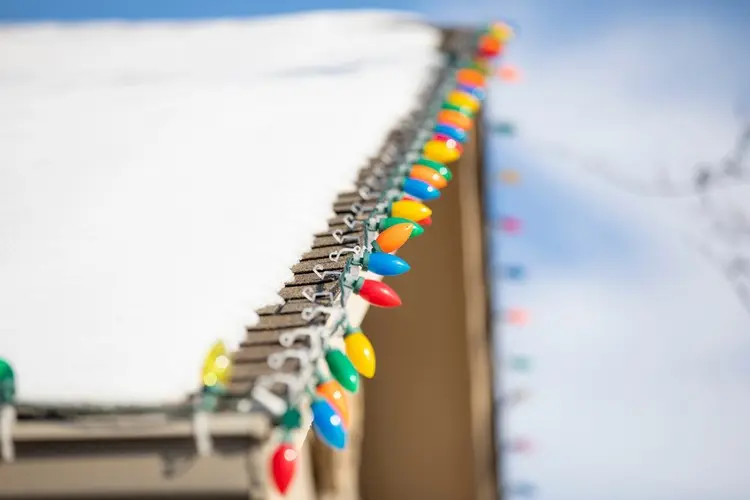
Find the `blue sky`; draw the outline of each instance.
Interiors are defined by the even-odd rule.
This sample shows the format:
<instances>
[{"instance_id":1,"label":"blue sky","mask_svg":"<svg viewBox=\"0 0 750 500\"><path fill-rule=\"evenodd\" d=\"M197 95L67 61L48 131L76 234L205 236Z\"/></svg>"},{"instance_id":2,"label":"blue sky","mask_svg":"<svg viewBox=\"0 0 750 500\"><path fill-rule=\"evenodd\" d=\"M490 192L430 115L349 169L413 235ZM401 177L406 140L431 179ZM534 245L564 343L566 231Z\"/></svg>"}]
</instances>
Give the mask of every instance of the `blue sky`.
<instances>
[{"instance_id":1,"label":"blue sky","mask_svg":"<svg viewBox=\"0 0 750 500\"><path fill-rule=\"evenodd\" d=\"M208 2L203 0L68 0L63 2L56 0L1 0L0 5L0 19L8 21L47 20L78 20L98 18L138 19L161 18L179 19L263 15L317 9L379 8L413 10L440 20L478 20L477 12L490 10L513 17L516 7L514 2L497 2L482 0L458 2L446 2L442 0L380 0L362 1L340 0L275 0L262 2L250 0L216 0ZM750 11L750 6L741 0L725 1L694 0L625 1L600 2L595 0L578 0L566 2L548 0L523 3L545 10L549 26L555 26L559 29L584 23L605 23L610 19L633 16L672 16L676 10L698 12L710 16L739 24Z\"/></svg>"},{"instance_id":2,"label":"blue sky","mask_svg":"<svg viewBox=\"0 0 750 500\"><path fill-rule=\"evenodd\" d=\"M493 222L504 216L519 217L523 220L522 237L514 237L512 244L505 245L505 235L493 234L497 245L502 245L502 250L492 256L495 261L533 260L541 264L564 268L572 272L596 265L616 270L626 265L629 270L642 259L640 242L643 238L637 227L628 226L618 214L593 210L588 200L582 198L552 177L545 175L545 169L525 154L522 148L515 146L512 138L496 136L491 138L487 146L489 176L496 181L486 185L488 214ZM517 170L523 181L513 188L499 189L496 180L503 169Z\"/></svg>"},{"instance_id":3,"label":"blue sky","mask_svg":"<svg viewBox=\"0 0 750 500\"><path fill-rule=\"evenodd\" d=\"M614 2L585 17L555 16L539 2L517 7L523 35L509 50L508 59L524 71L523 83L511 86L494 83L488 108L490 119L516 122L518 136L490 141L491 169L516 168L523 175L519 186L489 185L492 215L509 214L522 218L527 228L519 238L494 235L494 264L523 264L530 279L503 284L494 300L496 308L524 308L531 317L528 327L502 326L496 333L496 358L528 355L534 368L521 374L501 365L497 375L498 392L523 389L533 394L526 403L506 413L500 433L507 438L526 437L536 442L535 454L505 456L506 481L535 483L539 500L637 499L661 500L746 499L750 493L750 483L743 470L750 457L750 441L743 422L750 419L750 407L745 396L750 385L750 338L747 334L750 320L723 277L680 238L688 233L702 239L719 255L736 251L713 238L695 200L675 202L636 196L605 180L604 170L640 184L653 185L657 167L663 165L676 181L689 181L694 163L721 157L739 131L731 109L750 89L749 7L736 2L652 4L632 3L628 8ZM730 201L750 212L748 191L739 190ZM598 159L600 175L581 167L586 156ZM551 28L552 21L566 26L559 32Z\"/></svg>"}]
</instances>

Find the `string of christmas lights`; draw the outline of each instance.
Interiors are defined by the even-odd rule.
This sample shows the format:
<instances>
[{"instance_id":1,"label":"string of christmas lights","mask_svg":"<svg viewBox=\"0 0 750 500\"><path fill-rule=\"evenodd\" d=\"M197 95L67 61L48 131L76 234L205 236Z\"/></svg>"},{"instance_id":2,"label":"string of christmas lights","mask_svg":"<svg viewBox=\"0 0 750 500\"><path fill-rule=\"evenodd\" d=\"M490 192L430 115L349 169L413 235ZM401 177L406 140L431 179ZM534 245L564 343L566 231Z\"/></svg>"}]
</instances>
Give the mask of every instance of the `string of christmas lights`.
<instances>
[{"instance_id":1,"label":"string of christmas lights","mask_svg":"<svg viewBox=\"0 0 750 500\"><path fill-rule=\"evenodd\" d=\"M294 479L299 454L292 440L292 432L300 427L303 396L307 396L312 416L312 428L322 442L338 450L346 448L349 423L348 393L353 394L359 389L361 377L373 378L376 370L376 357L372 343L361 329L349 323L343 311L350 296L355 293L373 306L387 308L401 306L401 300L396 291L380 281L359 277L359 271L367 271L382 276L398 275L409 271L409 264L394 254L411 239L422 235L432 222L432 211L425 203L437 199L454 177L448 165L455 163L461 156L478 112L484 99L487 79L495 73L490 62L502 53L504 46L513 36L513 29L506 23L496 23L477 35L476 50L471 60L457 63L453 75L440 90L437 102L428 107L428 115L412 146L387 180L383 192L368 219L361 223L365 228L362 246L351 246L346 264L339 277L342 292L339 316L330 332L324 332L319 341L323 364L327 367L330 377L314 366L312 380L302 384L300 393L289 398L287 408L278 421L282 434L280 443L271 457L270 471L273 482L280 493L285 494ZM343 337L344 350L337 349L330 341ZM332 260L340 259L342 252L331 255ZM311 358L312 365L316 365L318 360Z\"/></svg>"}]
</instances>

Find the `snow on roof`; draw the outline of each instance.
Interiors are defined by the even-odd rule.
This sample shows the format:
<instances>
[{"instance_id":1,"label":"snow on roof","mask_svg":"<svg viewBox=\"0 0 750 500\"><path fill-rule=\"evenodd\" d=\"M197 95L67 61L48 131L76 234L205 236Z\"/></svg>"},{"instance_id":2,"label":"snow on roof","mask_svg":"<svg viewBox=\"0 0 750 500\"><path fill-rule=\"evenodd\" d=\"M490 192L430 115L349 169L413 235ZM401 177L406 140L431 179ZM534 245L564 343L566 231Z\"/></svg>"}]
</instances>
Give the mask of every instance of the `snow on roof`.
<instances>
[{"instance_id":1,"label":"snow on roof","mask_svg":"<svg viewBox=\"0 0 750 500\"><path fill-rule=\"evenodd\" d=\"M7 26L0 28L0 293L0 355L16 368L19 401L100 404L158 404L178 401L198 388L201 363L211 344L219 337L236 346L255 317L254 310L274 301L293 264L309 246L315 232L325 229L336 194L352 187L359 167L375 152L397 120L411 110L431 68L438 63L439 31L407 21L407 16L384 12L344 13L328 12L263 19L180 23L115 23Z\"/></svg>"}]
</instances>

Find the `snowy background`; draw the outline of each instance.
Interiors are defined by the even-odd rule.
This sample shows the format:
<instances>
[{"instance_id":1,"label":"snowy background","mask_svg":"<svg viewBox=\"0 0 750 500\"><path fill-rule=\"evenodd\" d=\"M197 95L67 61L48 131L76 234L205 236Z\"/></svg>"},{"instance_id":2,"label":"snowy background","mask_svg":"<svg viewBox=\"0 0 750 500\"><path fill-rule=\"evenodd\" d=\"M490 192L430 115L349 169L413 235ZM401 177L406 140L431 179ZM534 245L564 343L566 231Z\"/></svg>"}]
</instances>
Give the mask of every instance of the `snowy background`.
<instances>
[{"instance_id":1,"label":"snowy background","mask_svg":"<svg viewBox=\"0 0 750 500\"><path fill-rule=\"evenodd\" d=\"M495 307L525 308L530 318L526 328L502 328L498 361L522 354L531 362L528 372L518 373L499 363L500 389L526 391L527 398L503 414L503 435L506 440L529 439L531 452L507 454L505 480L517 497L550 500L747 500L750 496L750 317L723 274L685 239L702 241L718 256L742 254L744 242L726 243L715 236L696 198L664 199L633 194L612 176L649 188L660 170L668 171L676 184L689 185L695 163L716 161L729 151L740 130L734 109L749 96L750 3L739 1L523 1L380 0L366 6L416 10L438 21L479 21L506 16L520 25L520 35L508 57L524 71L521 85L494 87L489 116L494 120L510 120L518 126L518 137L492 139L490 169L516 168L522 176L519 186L490 185L493 215L513 215L523 220L522 234L499 241L495 264L523 264L527 275L521 282L506 282ZM61 2L8 2L16 10L0 9L1 18L113 16L135 18L164 17L168 2L102 2L95 13L84 0ZM350 1L288 0L284 2L190 1L184 2L180 17L266 13L270 11L354 7ZM714 198L720 204L733 200L750 210L749 191L739 187ZM595 158L593 169L583 158Z\"/></svg>"},{"instance_id":2,"label":"snowy background","mask_svg":"<svg viewBox=\"0 0 750 500\"><path fill-rule=\"evenodd\" d=\"M0 26L0 319L0 356L11 361L17 374L19 401L99 404L158 404L181 401L198 386L203 358L219 338L233 348L246 337L246 327L257 320L254 310L280 301L276 292L293 277L290 269L309 248L316 232L324 231L337 194L352 189L359 169L380 147L395 123L411 111L438 61L439 31L383 12L345 13L326 12L237 21L51 24Z\"/></svg>"}]
</instances>

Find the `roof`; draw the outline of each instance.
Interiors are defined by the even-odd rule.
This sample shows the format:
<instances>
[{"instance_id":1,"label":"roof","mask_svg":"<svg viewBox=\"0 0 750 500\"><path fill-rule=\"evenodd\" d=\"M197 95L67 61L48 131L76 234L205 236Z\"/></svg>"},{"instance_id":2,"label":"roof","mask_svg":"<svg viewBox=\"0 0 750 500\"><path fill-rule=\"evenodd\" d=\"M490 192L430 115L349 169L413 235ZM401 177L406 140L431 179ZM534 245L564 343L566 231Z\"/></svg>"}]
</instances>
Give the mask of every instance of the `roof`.
<instances>
[{"instance_id":1,"label":"roof","mask_svg":"<svg viewBox=\"0 0 750 500\"><path fill-rule=\"evenodd\" d=\"M254 21L2 27L0 35L7 49L0 67L0 135L9 146L0 149L0 212L6 214L0 229L0 265L4 278L0 284L0 356L9 359L16 370L19 403L78 405L176 404L199 387L200 366L211 344L219 338L238 348L233 391L245 392L256 376L268 370L265 356L276 348L279 329L299 325L305 287L331 288L335 283L321 283L311 271L337 244L330 231L342 228L342 215L350 209L358 170L373 155L401 116L419 105L418 97L438 60L439 31L397 15L380 13L321 13ZM404 131L391 133L388 144L403 138ZM342 192L334 206L337 217L329 221L332 201Z\"/></svg>"}]
</instances>

